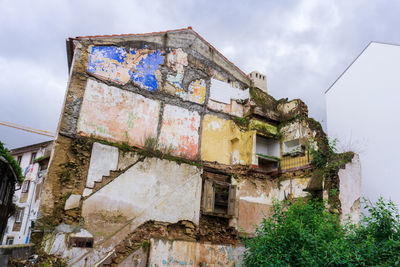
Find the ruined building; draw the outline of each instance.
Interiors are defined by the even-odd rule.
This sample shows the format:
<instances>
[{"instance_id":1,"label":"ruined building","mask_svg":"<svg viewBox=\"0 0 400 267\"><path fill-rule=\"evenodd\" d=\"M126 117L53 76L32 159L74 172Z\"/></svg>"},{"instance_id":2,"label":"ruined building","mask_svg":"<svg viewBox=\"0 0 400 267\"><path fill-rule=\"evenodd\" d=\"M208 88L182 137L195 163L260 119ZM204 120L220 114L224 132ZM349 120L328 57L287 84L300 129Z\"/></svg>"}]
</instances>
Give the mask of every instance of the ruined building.
<instances>
[{"instance_id":1,"label":"ruined building","mask_svg":"<svg viewBox=\"0 0 400 267\"><path fill-rule=\"evenodd\" d=\"M347 166L357 163L340 164L339 173L328 176L320 171L318 175L312 162L313 152L326 150L326 137L319 124L308 117L307 106L300 100L276 100L266 93L266 76L257 72L253 73L257 80L245 74L192 29L188 28L159 33L78 37L67 40L67 47L70 76L64 105L40 206L40 215L32 241L49 253L63 256L71 266L174 266L178 265L199 266L229 266L239 264L244 249L240 236L253 234L257 223L268 214L274 199L281 200L315 195L335 200L332 211L344 214L350 213L349 204L343 202L341 177L346 174ZM357 214L357 201L349 200L352 213ZM334 188L338 194L329 194Z\"/></svg>"}]
</instances>

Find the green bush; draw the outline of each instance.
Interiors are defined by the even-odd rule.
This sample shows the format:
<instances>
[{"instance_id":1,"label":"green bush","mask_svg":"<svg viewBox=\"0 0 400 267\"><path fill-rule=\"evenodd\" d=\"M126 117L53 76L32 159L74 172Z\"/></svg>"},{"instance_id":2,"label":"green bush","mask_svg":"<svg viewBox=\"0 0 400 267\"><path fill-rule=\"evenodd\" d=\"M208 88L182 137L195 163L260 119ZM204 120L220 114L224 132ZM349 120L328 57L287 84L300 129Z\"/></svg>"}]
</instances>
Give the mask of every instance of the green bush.
<instances>
[{"instance_id":1,"label":"green bush","mask_svg":"<svg viewBox=\"0 0 400 267\"><path fill-rule=\"evenodd\" d=\"M4 145L1 141L0 144L0 156L4 157L8 162L11 166L13 170L17 177L17 181L18 183L22 183L24 179L24 177L22 174L22 170L15 159L13 157L8 151L8 149L4 147Z\"/></svg>"},{"instance_id":2,"label":"green bush","mask_svg":"<svg viewBox=\"0 0 400 267\"><path fill-rule=\"evenodd\" d=\"M359 225L348 224L342 226L337 215L326 211L324 203L316 201L307 201L301 199L291 203L287 202L275 203L272 208L271 217L267 218L258 226L254 238L245 238L246 248L243 262L245 266L400 266L400 253L399 216L396 206L391 202L386 203L381 199L374 205L369 204L365 207L369 212L368 216L363 216L363 223Z\"/></svg>"}]
</instances>

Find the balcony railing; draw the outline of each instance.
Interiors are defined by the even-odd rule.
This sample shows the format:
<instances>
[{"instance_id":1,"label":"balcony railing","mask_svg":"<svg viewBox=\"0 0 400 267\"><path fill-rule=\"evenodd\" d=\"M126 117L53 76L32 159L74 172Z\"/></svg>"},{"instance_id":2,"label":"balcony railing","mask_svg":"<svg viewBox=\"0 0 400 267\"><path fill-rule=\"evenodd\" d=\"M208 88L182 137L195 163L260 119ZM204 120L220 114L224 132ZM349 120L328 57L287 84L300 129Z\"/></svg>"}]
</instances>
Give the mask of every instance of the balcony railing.
<instances>
[{"instance_id":1,"label":"balcony railing","mask_svg":"<svg viewBox=\"0 0 400 267\"><path fill-rule=\"evenodd\" d=\"M299 169L307 167L309 167L311 163L312 159L312 154L309 153L309 151L306 151L302 154L283 156L281 159L280 163L281 171L285 171L293 169Z\"/></svg>"}]
</instances>

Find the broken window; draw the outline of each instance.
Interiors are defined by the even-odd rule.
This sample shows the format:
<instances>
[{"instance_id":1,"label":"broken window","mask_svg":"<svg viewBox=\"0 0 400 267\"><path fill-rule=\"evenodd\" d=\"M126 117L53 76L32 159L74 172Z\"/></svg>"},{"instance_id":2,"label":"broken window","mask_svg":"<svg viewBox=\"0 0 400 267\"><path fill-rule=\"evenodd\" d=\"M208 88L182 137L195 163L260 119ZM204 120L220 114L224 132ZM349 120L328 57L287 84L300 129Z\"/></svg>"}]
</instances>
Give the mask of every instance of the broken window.
<instances>
[{"instance_id":1,"label":"broken window","mask_svg":"<svg viewBox=\"0 0 400 267\"><path fill-rule=\"evenodd\" d=\"M283 143L283 155L288 155L293 156L304 155L305 153L305 147L300 145L300 143L299 139L295 139L293 140L287 141Z\"/></svg>"},{"instance_id":2,"label":"broken window","mask_svg":"<svg viewBox=\"0 0 400 267\"><path fill-rule=\"evenodd\" d=\"M69 246L72 247L88 248L92 248L93 246L93 237L70 237L69 240Z\"/></svg>"},{"instance_id":3,"label":"broken window","mask_svg":"<svg viewBox=\"0 0 400 267\"><path fill-rule=\"evenodd\" d=\"M25 180L22 186L22 193L27 193L29 190L30 182L28 179L26 182Z\"/></svg>"},{"instance_id":4,"label":"broken window","mask_svg":"<svg viewBox=\"0 0 400 267\"><path fill-rule=\"evenodd\" d=\"M225 216L231 216L235 215L235 204L236 188L237 187L225 182L216 181L205 179L204 182L203 191L202 212L208 215Z\"/></svg>"},{"instance_id":5,"label":"broken window","mask_svg":"<svg viewBox=\"0 0 400 267\"><path fill-rule=\"evenodd\" d=\"M262 171L269 172L277 171L280 159L280 146L278 140L270 139L262 136L256 135L256 153L258 164L258 169Z\"/></svg>"}]
</instances>

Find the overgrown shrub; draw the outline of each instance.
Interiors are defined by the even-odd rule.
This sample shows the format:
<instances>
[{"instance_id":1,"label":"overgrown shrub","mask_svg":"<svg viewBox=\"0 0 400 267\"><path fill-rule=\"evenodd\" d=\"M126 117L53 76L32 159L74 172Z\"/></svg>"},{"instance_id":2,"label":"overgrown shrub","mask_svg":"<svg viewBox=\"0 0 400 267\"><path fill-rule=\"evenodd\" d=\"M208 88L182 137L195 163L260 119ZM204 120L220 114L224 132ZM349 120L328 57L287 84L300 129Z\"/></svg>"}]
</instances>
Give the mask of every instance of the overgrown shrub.
<instances>
[{"instance_id":1,"label":"overgrown shrub","mask_svg":"<svg viewBox=\"0 0 400 267\"><path fill-rule=\"evenodd\" d=\"M381 198L375 205L369 204L365 207L369 210L369 216L363 216L363 223L359 225L348 224L342 226L337 215L326 212L324 203L316 201L306 201L301 199L291 203L287 202L275 203L272 209L272 216L264 219L257 229L254 238L245 238L247 250L244 256L244 266L400 266L400 253L399 214L395 205L391 202L384 202Z\"/></svg>"},{"instance_id":2,"label":"overgrown shrub","mask_svg":"<svg viewBox=\"0 0 400 267\"><path fill-rule=\"evenodd\" d=\"M8 151L8 149L4 147L4 145L1 141L0 144L0 156L3 156L8 162L11 166L13 170L17 177L17 181L18 183L22 183L24 179L24 177L22 174L22 170L15 159L13 157Z\"/></svg>"}]
</instances>

